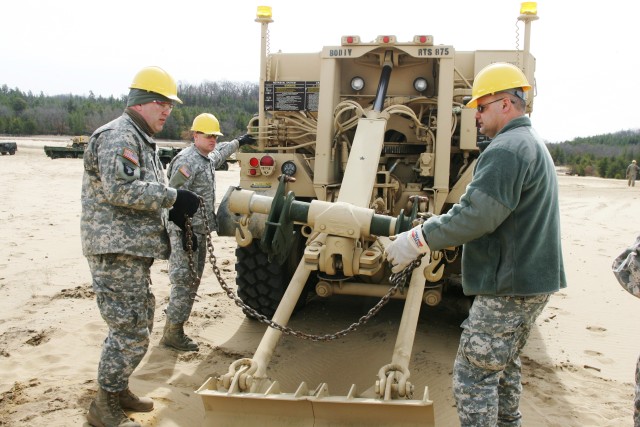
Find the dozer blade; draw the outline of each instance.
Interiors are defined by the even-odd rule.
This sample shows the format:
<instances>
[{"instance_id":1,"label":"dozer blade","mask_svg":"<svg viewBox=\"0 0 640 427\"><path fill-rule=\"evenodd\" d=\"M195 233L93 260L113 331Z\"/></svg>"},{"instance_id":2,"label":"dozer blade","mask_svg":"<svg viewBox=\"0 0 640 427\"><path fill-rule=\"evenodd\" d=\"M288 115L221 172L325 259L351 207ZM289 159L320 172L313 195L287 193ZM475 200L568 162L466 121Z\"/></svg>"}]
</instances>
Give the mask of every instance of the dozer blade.
<instances>
[{"instance_id":1,"label":"dozer blade","mask_svg":"<svg viewBox=\"0 0 640 427\"><path fill-rule=\"evenodd\" d=\"M257 426L266 427L284 427L288 426L305 427L361 427L382 426L405 427L435 427L433 403L428 398L428 391L426 387L423 400L384 400L373 398L355 396L355 386L352 386L348 396L329 396L327 384L321 384L314 392L309 393L306 384L302 383L294 394L280 393L278 383L274 382L266 393L232 393L217 389L215 378L210 378L196 393L201 396L205 407L205 418L202 426L239 427Z\"/></svg>"}]
</instances>

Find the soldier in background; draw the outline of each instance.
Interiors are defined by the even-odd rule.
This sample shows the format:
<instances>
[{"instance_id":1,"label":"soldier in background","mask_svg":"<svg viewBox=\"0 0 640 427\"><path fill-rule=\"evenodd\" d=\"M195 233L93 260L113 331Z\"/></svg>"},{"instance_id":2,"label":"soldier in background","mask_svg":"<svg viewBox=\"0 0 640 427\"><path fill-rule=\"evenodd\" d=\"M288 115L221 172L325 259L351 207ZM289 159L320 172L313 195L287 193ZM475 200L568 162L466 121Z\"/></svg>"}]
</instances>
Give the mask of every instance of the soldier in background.
<instances>
[{"instance_id":1,"label":"soldier in background","mask_svg":"<svg viewBox=\"0 0 640 427\"><path fill-rule=\"evenodd\" d=\"M618 256L613 262L612 269L614 274L623 288L636 297L640 298L640 236L638 236L633 244ZM634 427L640 427L640 355L637 361L635 376L634 420Z\"/></svg>"},{"instance_id":2,"label":"soldier in background","mask_svg":"<svg viewBox=\"0 0 640 427\"><path fill-rule=\"evenodd\" d=\"M472 98L466 106L478 109L475 116L481 133L492 139L478 158L473 177L460 201L445 214L429 218L426 222L398 235L385 251L394 273L401 271L414 260L431 251L463 244L462 263L462 284L465 295L475 296L468 317L461 325L463 329L453 370L453 389L461 427L496 426L521 426L519 404L522 391L520 353L526 343L536 319L547 304L551 294L566 286L561 244L558 186L555 168L549 152L526 115L526 91L532 89L521 70L512 64L498 62L487 66L480 71L473 82Z\"/></svg>"},{"instance_id":3,"label":"soldier in background","mask_svg":"<svg viewBox=\"0 0 640 427\"><path fill-rule=\"evenodd\" d=\"M137 427L141 424L128 419L123 409L146 413L154 408L150 398L136 396L129 390L129 378L147 351L154 318L155 298L150 288L150 268L155 259L167 259L170 249L166 228L169 220L185 225L185 214L192 216L199 206L199 200L195 194L185 190L176 190L166 185L162 165L158 157L153 135L161 131L176 102L181 103L177 95L177 85L171 76L159 67L146 67L137 73L131 85L126 109L122 115L94 132L84 153L84 172L81 197L82 208L81 223L81 236L83 253L88 260L98 307L109 330L103 346L98 369L98 392L86 417L92 426L106 426Z\"/></svg>"},{"instance_id":4,"label":"soldier in background","mask_svg":"<svg viewBox=\"0 0 640 427\"><path fill-rule=\"evenodd\" d=\"M639 168L636 162L636 160L632 160L632 163L628 165L627 169L626 170L626 176L628 180L628 186L633 187L635 186L635 182Z\"/></svg>"},{"instance_id":5,"label":"soldier in background","mask_svg":"<svg viewBox=\"0 0 640 427\"><path fill-rule=\"evenodd\" d=\"M166 309L166 321L161 344L182 351L199 351L198 344L184 333L184 325L189 318L200 283L207 255L207 232L216 229L215 208L215 169L242 145L255 143L254 139L247 134L228 142L217 143L218 137L222 136L218 119L213 114L203 113L195 118L191 128L194 143L181 151L170 163L167 168L170 186L177 189L186 189L192 191L204 199L204 207L195 214L192 221L192 248L196 278L190 266L187 250L187 237L185 232L175 225L170 225L169 232L171 243L171 254L169 264L169 273L171 285L170 300ZM210 229L206 231L205 217Z\"/></svg>"}]
</instances>

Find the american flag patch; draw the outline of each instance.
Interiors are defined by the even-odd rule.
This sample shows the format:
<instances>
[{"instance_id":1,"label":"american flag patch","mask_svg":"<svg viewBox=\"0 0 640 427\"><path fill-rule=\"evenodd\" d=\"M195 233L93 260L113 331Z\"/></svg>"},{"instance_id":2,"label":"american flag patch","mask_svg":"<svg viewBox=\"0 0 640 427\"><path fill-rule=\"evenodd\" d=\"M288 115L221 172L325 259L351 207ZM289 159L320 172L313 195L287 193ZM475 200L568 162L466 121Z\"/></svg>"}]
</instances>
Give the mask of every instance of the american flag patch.
<instances>
[{"instance_id":1,"label":"american flag patch","mask_svg":"<svg viewBox=\"0 0 640 427\"><path fill-rule=\"evenodd\" d=\"M137 166L139 166L139 159L136 153L132 150L128 148L124 148L123 150L122 157L126 158Z\"/></svg>"},{"instance_id":2,"label":"american flag patch","mask_svg":"<svg viewBox=\"0 0 640 427\"><path fill-rule=\"evenodd\" d=\"M189 169L186 165L182 165L178 170L181 174L187 178L189 178L191 174L190 170Z\"/></svg>"}]
</instances>

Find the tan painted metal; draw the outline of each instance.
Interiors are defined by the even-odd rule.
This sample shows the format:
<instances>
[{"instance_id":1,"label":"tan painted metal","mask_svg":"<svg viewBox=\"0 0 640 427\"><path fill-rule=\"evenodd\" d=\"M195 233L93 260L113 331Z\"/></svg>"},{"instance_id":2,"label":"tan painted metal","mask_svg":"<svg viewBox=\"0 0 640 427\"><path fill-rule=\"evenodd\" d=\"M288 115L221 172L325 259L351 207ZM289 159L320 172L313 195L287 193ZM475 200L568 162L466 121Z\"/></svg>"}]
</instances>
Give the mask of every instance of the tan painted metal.
<instances>
[{"instance_id":1,"label":"tan painted metal","mask_svg":"<svg viewBox=\"0 0 640 427\"><path fill-rule=\"evenodd\" d=\"M464 107L476 74L486 65L500 60L521 66L530 83L534 84L535 59L530 52L530 23L538 17L524 12L517 20L525 23L524 50L500 50L456 51L453 46L435 44L432 36L415 36L412 41L400 42L393 36L380 36L372 42L363 42L356 36L343 37L340 46L326 46L318 53L269 53L268 37L269 14L255 20L261 24L260 105L257 119L252 119L248 128L258 139L258 153L237 153L241 168L240 189L228 190L219 208L220 229L236 235L239 246L247 245L267 234L265 223L274 201L281 165L289 161L297 167L295 179L286 188L308 204L308 215L302 223L307 240L297 268L272 320L285 327L311 273L319 275L318 296L345 295L382 296L391 288L383 253L387 238L372 235L370 229L377 214L394 218L382 235L392 235L412 203L419 203L421 216L441 214L460 199L470 181L479 155L475 111ZM391 361L379 369L375 385L360 394L354 387L344 396L332 396L325 382L310 390L304 382L294 392L281 392L279 382L269 378L267 369L282 332L268 327L253 357L236 360L225 375L210 379L197 391L205 406L205 425L244 426L251 425L296 426L434 426L434 409L426 386L422 397L414 400L409 365L418 317L422 304L434 306L441 302L445 285L458 286L459 266L456 247L424 257L419 267L412 272L409 288L390 297L406 300ZM277 85L292 107L267 106L266 84L270 84L274 101ZM269 155L276 167L267 174L248 165ZM367 84L355 91L349 82L357 75ZM428 88L418 91L410 83L424 77ZM528 112L533 110L533 95L527 100ZM303 86L299 93L289 88Z\"/></svg>"},{"instance_id":2,"label":"tan painted metal","mask_svg":"<svg viewBox=\"0 0 640 427\"><path fill-rule=\"evenodd\" d=\"M374 396L359 395L354 384L346 396L330 396L328 384L323 383L311 392L303 381L294 393L282 393L278 382L267 378L266 370L282 332L269 327L252 359L240 359L231 365L228 373L218 378L210 378L195 392L202 397L205 408L204 425L239 427L263 425L274 426L354 426L390 425L401 427L431 427L435 425L433 405L426 387L422 399L413 399L413 386L409 381L410 374L408 368L420 309L423 287L419 267L412 275L391 363L380 368L377 381L373 387ZM273 318L276 323L286 325L309 273L301 262Z\"/></svg>"}]
</instances>

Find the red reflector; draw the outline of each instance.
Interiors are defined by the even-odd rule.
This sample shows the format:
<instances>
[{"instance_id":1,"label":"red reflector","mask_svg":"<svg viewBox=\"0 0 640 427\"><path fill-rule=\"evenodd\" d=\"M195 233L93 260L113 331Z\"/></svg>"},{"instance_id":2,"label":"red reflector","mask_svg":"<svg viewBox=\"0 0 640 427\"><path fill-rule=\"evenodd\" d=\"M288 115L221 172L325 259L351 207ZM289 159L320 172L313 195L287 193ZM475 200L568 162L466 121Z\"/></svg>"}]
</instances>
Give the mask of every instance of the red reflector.
<instances>
[{"instance_id":1,"label":"red reflector","mask_svg":"<svg viewBox=\"0 0 640 427\"><path fill-rule=\"evenodd\" d=\"M425 36L420 36L420 41L421 43L425 43L427 41L427 37Z\"/></svg>"},{"instance_id":2,"label":"red reflector","mask_svg":"<svg viewBox=\"0 0 640 427\"><path fill-rule=\"evenodd\" d=\"M385 43L389 43L390 39L390 37L388 36L384 36L383 38L383 42Z\"/></svg>"},{"instance_id":3,"label":"red reflector","mask_svg":"<svg viewBox=\"0 0 640 427\"><path fill-rule=\"evenodd\" d=\"M263 156L260 160L260 165L263 166L273 166L274 164L275 163L273 158L272 157L267 155L268 156Z\"/></svg>"},{"instance_id":4,"label":"red reflector","mask_svg":"<svg viewBox=\"0 0 640 427\"><path fill-rule=\"evenodd\" d=\"M259 165L259 160L256 158L254 157L249 160L250 167L258 167Z\"/></svg>"},{"instance_id":5,"label":"red reflector","mask_svg":"<svg viewBox=\"0 0 640 427\"><path fill-rule=\"evenodd\" d=\"M257 175L257 170L255 169L249 169L248 173L253 176Z\"/></svg>"},{"instance_id":6,"label":"red reflector","mask_svg":"<svg viewBox=\"0 0 640 427\"><path fill-rule=\"evenodd\" d=\"M354 42L354 38L350 36L348 37L347 38L347 43L351 44L352 43Z\"/></svg>"}]
</instances>

